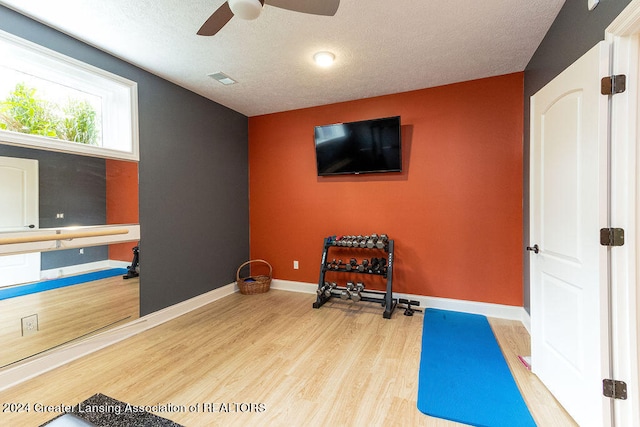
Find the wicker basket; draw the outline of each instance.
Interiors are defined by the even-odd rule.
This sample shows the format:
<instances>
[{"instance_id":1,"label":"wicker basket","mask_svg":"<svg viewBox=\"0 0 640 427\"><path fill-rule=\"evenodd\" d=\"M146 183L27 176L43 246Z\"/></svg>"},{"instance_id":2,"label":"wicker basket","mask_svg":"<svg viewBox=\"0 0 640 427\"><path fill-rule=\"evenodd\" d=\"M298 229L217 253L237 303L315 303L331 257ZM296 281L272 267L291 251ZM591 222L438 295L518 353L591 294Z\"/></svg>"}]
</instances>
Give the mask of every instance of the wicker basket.
<instances>
[{"instance_id":1,"label":"wicker basket","mask_svg":"<svg viewBox=\"0 0 640 427\"><path fill-rule=\"evenodd\" d=\"M241 294L247 295L264 293L269 291L272 278L272 266L266 261L259 259L251 260L244 263L238 268L236 276L237 284ZM269 275L256 275L243 278L240 277L240 272L242 268L254 262L260 262L266 264L269 268Z\"/></svg>"}]
</instances>

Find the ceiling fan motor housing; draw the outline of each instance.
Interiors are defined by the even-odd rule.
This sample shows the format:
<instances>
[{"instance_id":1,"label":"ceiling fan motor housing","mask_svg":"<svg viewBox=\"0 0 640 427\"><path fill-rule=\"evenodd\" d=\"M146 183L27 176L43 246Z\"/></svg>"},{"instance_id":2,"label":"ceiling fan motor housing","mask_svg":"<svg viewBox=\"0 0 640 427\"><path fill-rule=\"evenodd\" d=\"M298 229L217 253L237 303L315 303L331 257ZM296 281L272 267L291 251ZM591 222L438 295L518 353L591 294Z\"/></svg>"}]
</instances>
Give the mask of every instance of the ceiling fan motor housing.
<instances>
[{"instance_id":1,"label":"ceiling fan motor housing","mask_svg":"<svg viewBox=\"0 0 640 427\"><path fill-rule=\"evenodd\" d=\"M229 6L234 15L242 19L249 20L255 19L259 16L262 9L262 3L258 0L228 0Z\"/></svg>"},{"instance_id":2,"label":"ceiling fan motor housing","mask_svg":"<svg viewBox=\"0 0 640 427\"><path fill-rule=\"evenodd\" d=\"M246 20L254 20L260 15L266 0L227 0L209 17L197 32L198 35L207 36L211 36L216 34L234 17ZM334 16L340 4L340 0L268 0L269 5L279 8L307 14L330 16Z\"/></svg>"}]
</instances>

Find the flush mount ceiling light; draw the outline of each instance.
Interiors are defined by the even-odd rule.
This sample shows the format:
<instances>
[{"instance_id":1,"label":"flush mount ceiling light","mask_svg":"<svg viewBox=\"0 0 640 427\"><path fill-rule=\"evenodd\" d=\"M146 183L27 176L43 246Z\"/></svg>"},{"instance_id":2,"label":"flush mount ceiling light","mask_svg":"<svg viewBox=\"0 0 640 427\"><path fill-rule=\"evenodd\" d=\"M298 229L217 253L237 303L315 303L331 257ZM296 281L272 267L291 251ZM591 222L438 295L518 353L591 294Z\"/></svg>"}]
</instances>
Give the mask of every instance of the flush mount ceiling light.
<instances>
[{"instance_id":1,"label":"flush mount ceiling light","mask_svg":"<svg viewBox=\"0 0 640 427\"><path fill-rule=\"evenodd\" d=\"M323 51L321 52L317 52L313 57L316 64L322 67L328 67L332 65L335 59L335 55L332 53L327 51Z\"/></svg>"},{"instance_id":2,"label":"flush mount ceiling light","mask_svg":"<svg viewBox=\"0 0 640 427\"><path fill-rule=\"evenodd\" d=\"M258 0L228 0L229 7L234 15L242 19L248 20L252 20L257 18L260 14L262 9L262 3Z\"/></svg>"}]
</instances>

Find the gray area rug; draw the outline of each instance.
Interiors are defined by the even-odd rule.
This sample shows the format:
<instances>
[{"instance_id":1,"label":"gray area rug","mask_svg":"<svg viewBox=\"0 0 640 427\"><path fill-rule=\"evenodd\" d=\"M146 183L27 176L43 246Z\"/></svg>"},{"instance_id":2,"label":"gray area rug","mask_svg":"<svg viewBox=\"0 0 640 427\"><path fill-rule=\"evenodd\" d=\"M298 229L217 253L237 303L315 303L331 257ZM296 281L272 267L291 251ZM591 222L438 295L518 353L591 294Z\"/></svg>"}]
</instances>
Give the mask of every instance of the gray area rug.
<instances>
[{"instance_id":1,"label":"gray area rug","mask_svg":"<svg viewBox=\"0 0 640 427\"><path fill-rule=\"evenodd\" d=\"M144 407L129 404L109 397L102 394L97 394L76 405L74 405L72 411L67 414L63 414L55 418L40 426L56 427L71 426L122 427L184 427L170 420L145 411ZM168 407L160 410L174 411L178 411L181 409ZM83 423L84 420L90 424Z\"/></svg>"}]
</instances>

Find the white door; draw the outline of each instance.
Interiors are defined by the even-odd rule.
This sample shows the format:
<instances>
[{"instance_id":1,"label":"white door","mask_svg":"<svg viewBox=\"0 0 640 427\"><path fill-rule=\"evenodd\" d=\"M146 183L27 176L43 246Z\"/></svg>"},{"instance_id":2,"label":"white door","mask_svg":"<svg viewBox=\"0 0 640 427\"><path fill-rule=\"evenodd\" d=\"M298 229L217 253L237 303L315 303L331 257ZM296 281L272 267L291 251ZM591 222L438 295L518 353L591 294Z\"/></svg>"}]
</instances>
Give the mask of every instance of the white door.
<instances>
[{"instance_id":1,"label":"white door","mask_svg":"<svg viewBox=\"0 0 640 427\"><path fill-rule=\"evenodd\" d=\"M23 231L33 228L38 228L38 160L23 159L6 157L0 157L0 232L13 231ZM40 279L40 253L25 254L0 256L0 286L5 286L36 281Z\"/></svg>"},{"instance_id":2,"label":"white door","mask_svg":"<svg viewBox=\"0 0 640 427\"><path fill-rule=\"evenodd\" d=\"M531 246L538 245L539 253L531 252L531 289L532 369L573 418L582 426L611 426L611 402L602 395L602 379L609 376L608 284L607 249L599 242L599 230L607 226L608 186L607 130L608 116L608 97L600 94L600 79L609 73L609 45L602 41L531 98Z\"/></svg>"}]
</instances>

